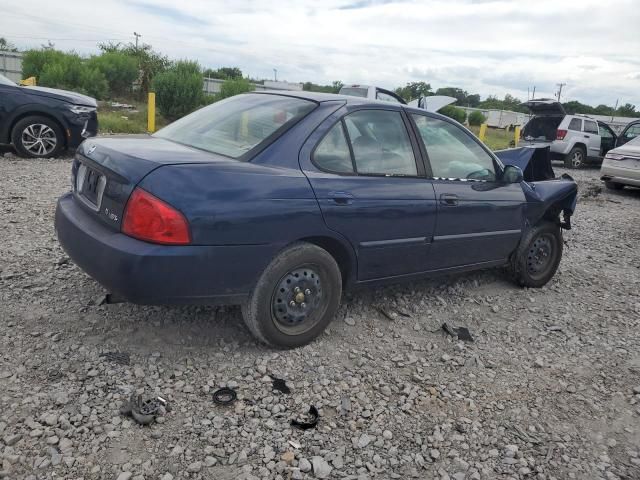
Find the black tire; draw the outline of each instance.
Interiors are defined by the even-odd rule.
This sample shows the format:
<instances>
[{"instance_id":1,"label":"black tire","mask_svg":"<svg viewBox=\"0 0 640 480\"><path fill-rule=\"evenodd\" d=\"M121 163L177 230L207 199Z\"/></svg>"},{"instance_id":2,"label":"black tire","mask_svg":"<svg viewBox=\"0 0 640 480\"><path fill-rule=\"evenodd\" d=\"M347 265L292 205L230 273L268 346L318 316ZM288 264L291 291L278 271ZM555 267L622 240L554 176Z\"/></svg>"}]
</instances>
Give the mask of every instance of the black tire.
<instances>
[{"instance_id":1,"label":"black tire","mask_svg":"<svg viewBox=\"0 0 640 480\"><path fill-rule=\"evenodd\" d=\"M297 243L285 249L274 258L261 275L246 304L242 306L243 317L248 328L255 337L269 346L285 349L295 348L309 343L324 331L328 324L332 321L339 306L342 292L342 279L340 270L334 258L326 251L316 245L305 243Z\"/></svg>"},{"instance_id":2,"label":"black tire","mask_svg":"<svg viewBox=\"0 0 640 480\"><path fill-rule=\"evenodd\" d=\"M564 164L566 168L575 169L584 167L586 164L586 151L583 147L579 146L575 146L565 157Z\"/></svg>"},{"instance_id":3,"label":"black tire","mask_svg":"<svg viewBox=\"0 0 640 480\"><path fill-rule=\"evenodd\" d=\"M511 272L516 282L522 286L537 288L544 286L555 274L562 258L563 244L562 236L560 227L556 224L548 221L544 221L532 227L525 234L512 258L511 265Z\"/></svg>"},{"instance_id":4,"label":"black tire","mask_svg":"<svg viewBox=\"0 0 640 480\"><path fill-rule=\"evenodd\" d=\"M30 158L48 158L58 156L65 146L65 141L62 129L58 123L46 117L38 116L29 116L18 121L14 126L12 130L12 143L19 156ZM32 141L36 142L32 144L28 142Z\"/></svg>"},{"instance_id":5,"label":"black tire","mask_svg":"<svg viewBox=\"0 0 640 480\"><path fill-rule=\"evenodd\" d=\"M604 183L606 188L608 189L615 190L620 190L624 188L624 185L622 184L610 181L605 181Z\"/></svg>"}]
</instances>

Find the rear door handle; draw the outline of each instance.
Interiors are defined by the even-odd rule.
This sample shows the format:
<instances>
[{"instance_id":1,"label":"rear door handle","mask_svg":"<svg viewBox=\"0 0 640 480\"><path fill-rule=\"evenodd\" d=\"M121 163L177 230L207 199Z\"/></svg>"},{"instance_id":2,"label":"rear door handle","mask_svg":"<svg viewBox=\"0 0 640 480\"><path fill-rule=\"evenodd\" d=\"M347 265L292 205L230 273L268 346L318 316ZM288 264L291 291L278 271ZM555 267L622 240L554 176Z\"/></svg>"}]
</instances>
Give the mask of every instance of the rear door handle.
<instances>
[{"instance_id":1,"label":"rear door handle","mask_svg":"<svg viewBox=\"0 0 640 480\"><path fill-rule=\"evenodd\" d=\"M440 203L444 205L450 206L454 206L458 205L458 196L454 194L441 194L440 197Z\"/></svg>"},{"instance_id":2,"label":"rear door handle","mask_svg":"<svg viewBox=\"0 0 640 480\"><path fill-rule=\"evenodd\" d=\"M334 192L329 192L328 196L329 196L330 200L337 205L349 205L353 203L353 198L354 198L352 194L348 192L336 191L332 191Z\"/></svg>"},{"instance_id":3,"label":"rear door handle","mask_svg":"<svg viewBox=\"0 0 640 480\"><path fill-rule=\"evenodd\" d=\"M588 135L584 135L584 138L590 138L590 136Z\"/></svg>"}]
</instances>

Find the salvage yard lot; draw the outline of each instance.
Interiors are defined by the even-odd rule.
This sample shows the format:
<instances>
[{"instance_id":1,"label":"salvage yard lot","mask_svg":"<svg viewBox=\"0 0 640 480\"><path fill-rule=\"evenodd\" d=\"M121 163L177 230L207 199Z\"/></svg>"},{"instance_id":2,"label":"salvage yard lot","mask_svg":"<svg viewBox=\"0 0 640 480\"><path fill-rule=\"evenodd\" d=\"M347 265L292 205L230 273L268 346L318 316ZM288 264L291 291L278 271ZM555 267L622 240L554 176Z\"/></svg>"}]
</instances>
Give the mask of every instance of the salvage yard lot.
<instances>
[{"instance_id":1,"label":"salvage yard lot","mask_svg":"<svg viewBox=\"0 0 640 480\"><path fill-rule=\"evenodd\" d=\"M537 290L517 289L497 270L346 294L336 320L319 340L295 351L275 352L257 344L244 327L238 308L97 305L105 292L70 262L57 243L53 223L56 198L69 189L70 160L24 160L8 155L0 160L0 478L170 479L175 478L358 478L551 479L640 478L640 250L640 190L602 191L596 168L572 172L581 188L572 230L565 233L565 252L558 273L545 288ZM150 427L140 427L119 414L119 406L135 391L166 397L173 409ZM289 421L307 411L312 403L321 411L317 429L293 430ZM217 406L210 394L223 384L237 388L239 398L233 406ZM442 323L469 328L476 342L460 343L438 330ZM291 394L272 392L270 374L287 380ZM107 352L129 353L131 365L120 365L100 355Z\"/></svg>"}]
</instances>

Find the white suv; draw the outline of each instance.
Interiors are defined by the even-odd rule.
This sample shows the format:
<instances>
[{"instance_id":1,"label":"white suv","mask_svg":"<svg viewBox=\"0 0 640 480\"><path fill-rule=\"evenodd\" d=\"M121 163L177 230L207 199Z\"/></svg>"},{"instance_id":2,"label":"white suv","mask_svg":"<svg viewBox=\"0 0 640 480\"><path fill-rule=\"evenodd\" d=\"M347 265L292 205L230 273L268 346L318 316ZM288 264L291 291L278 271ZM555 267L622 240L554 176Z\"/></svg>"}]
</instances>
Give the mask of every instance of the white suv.
<instances>
[{"instance_id":1,"label":"white suv","mask_svg":"<svg viewBox=\"0 0 640 480\"><path fill-rule=\"evenodd\" d=\"M617 137L611 128L604 123L591 118L585 115L567 115L561 104L554 99L535 99L522 104L528 107L532 116L523 129L521 135L522 140L531 144L538 144L542 143L550 145L551 158L563 160L566 168L579 168L588 163L600 163L608 151L615 147Z\"/></svg>"}]
</instances>

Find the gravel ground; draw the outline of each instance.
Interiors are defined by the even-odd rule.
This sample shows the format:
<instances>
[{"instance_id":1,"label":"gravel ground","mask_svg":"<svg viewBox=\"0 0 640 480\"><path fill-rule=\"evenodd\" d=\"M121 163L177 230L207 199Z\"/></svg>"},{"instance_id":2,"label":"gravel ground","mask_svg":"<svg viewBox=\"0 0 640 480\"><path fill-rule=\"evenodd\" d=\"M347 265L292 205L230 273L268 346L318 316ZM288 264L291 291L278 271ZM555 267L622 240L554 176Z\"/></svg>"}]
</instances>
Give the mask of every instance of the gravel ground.
<instances>
[{"instance_id":1,"label":"gravel ground","mask_svg":"<svg viewBox=\"0 0 640 480\"><path fill-rule=\"evenodd\" d=\"M70 160L22 160L6 154L0 164L0 478L55 479L242 479L365 478L512 479L640 479L640 254L640 190L601 191L596 168L572 173L580 183L580 198L572 232L565 233L565 254L558 273L548 286L540 290L517 289L497 270L347 294L335 322L317 342L295 351L275 352L255 343L242 324L239 308L147 307L126 304L96 305L105 292L67 259L57 242L52 225L56 198L69 189ZM141 426L119 413L120 406L135 392L149 396L162 395L172 408L149 426ZM321 411L317 428L304 431L290 427L290 419L304 415L312 404ZM458 342L437 329L442 322L470 328L476 342ZM231 406L215 405L211 393L224 385L237 389L239 399ZM292 393L274 392L269 374L286 380ZM100 355L108 351L130 354L129 366Z\"/></svg>"}]
</instances>

